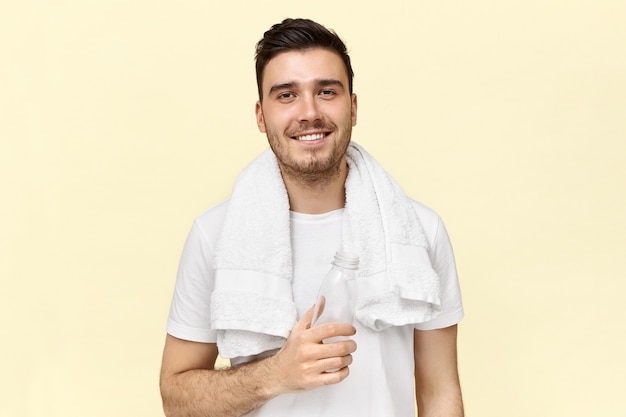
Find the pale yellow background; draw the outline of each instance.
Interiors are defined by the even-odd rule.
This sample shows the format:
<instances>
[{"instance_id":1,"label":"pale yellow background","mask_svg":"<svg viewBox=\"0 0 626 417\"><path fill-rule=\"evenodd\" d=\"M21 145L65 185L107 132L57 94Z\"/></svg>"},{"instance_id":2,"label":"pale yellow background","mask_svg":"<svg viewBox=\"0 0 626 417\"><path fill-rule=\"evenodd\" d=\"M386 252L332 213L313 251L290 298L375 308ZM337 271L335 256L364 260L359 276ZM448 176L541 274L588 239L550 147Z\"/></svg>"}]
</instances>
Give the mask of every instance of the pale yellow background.
<instances>
[{"instance_id":1,"label":"pale yellow background","mask_svg":"<svg viewBox=\"0 0 626 417\"><path fill-rule=\"evenodd\" d=\"M626 284L626 6L624 1L388 1L373 3L358 1L275 2L158 1L2 1L0 8L0 357L0 415L10 417L161 416L158 376L164 330L179 254L194 216L228 196L235 175L267 145L252 117L256 93L253 65L253 45L269 26L287 16L309 16L337 30L349 45L356 73L355 88L360 100L359 121L353 138L366 146L414 197L435 208L444 219L454 243L467 312L459 336L461 374L468 417L624 416L626 380Z\"/></svg>"}]
</instances>

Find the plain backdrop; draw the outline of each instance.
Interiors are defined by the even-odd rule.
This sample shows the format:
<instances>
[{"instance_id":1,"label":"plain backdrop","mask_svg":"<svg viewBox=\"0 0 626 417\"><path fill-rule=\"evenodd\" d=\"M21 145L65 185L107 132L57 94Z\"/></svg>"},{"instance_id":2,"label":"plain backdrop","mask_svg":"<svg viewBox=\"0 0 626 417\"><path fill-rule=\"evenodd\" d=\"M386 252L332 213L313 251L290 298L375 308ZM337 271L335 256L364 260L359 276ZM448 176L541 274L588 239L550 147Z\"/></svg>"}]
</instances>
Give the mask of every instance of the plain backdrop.
<instances>
[{"instance_id":1,"label":"plain backdrop","mask_svg":"<svg viewBox=\"0 0 626 417\"><path fill-rule=\"evenodd\" d=\"M467 415L487 417L623 416L626 381L626 311L623 294L626 290L626 3L622 1L402 1L249 2L120 0L100 1L0 1L0 370L0 415L9 417L162 416L157 379L166 321L180 252L194 217L228 196L236 174L268 145L255 124L254 44L270 26L286 17L310 17L336 30L348 44L353 61L360 113L352 138L366 147L413 197L434 208L444 219L455 248L467 316L459 329L459 361Z\"/></svg>"}]
</instances>

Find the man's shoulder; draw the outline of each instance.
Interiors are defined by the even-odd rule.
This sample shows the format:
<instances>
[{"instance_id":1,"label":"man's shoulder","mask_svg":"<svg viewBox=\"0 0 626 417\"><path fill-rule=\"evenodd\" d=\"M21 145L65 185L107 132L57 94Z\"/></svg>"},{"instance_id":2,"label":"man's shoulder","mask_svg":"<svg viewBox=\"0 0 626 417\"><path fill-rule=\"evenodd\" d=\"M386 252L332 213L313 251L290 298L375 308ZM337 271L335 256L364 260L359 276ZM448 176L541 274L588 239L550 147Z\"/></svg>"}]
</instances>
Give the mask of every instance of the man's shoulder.
<instances>
[{"instance_id":1,"label":"man's shoulder","mask_svg":"<svg viewBox=\"0 0 626 417\"><path fill-rule=\"evenodd\" d=\"M438 231L441 221L440 217L435 210L424 204L423 203L412 198L410 200L429 242L432 246Z\"/></svg>"},{"instance_id":2,"label":"man's shoulder","mask_svg":"<svg viewBox=\"0 0 626 417\"><path fill-rule=\"evenodd\" d=\"M195 222L195 226L202 230L203 234L207 236L215 236L221 229L228 209L229 199L227 199L209 208L196 217Z\"/></svg>"},{"instance_id":3,"label":"man's shoulder","mask_svg":"<svg viewBox=\"0 0 626 417\"><path fill-rule=\"evenodd\" d=\"M439 216L435 210L421 202L412 198L409 198L415 211L419 218L422 223L426 222L427 223L434 222L432 221L439 222Z\"/></svg>"},{"instance_id":4,"label":"man's shoulder","mask_svg":"<svg viewBox=\"0 0 626 417\"><path fill-rule=\"evenodd\" d=\"M197 216L196 220L201 221L210 221L211 219L218 218L222 219L226 214L230 200L231 199L226 199L210 207L203 212Z\"/></svg>"}]
</instances>

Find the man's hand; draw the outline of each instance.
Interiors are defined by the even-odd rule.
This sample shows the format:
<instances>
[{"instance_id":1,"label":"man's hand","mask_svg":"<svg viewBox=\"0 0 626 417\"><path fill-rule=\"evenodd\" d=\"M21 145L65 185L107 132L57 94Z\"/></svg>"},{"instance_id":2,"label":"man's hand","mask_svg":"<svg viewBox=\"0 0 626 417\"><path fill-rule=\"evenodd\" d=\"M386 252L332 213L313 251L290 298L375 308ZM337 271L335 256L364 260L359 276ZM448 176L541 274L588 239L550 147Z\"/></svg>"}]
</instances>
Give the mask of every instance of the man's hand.
<instances>
[{"instance_id":1,"label":"man's hand","mask_svg":"<svg viewBox=\"0 0 626 417\"><path fill-rule=\"evenodd\" d=\"M352 363L352 354L356 349L356 343L352 340L324 344L323 340L338 336L353 336L357 331L350 323L327 323L311 328L311 322L313 314L312 307L299 322L295 325L281 350L274 357L267 359L268 363L276 372L275 389L277 394L310 390L325 385L335 384L344 380L349 374L348 366Z\"/></svg>"}]
</instances>

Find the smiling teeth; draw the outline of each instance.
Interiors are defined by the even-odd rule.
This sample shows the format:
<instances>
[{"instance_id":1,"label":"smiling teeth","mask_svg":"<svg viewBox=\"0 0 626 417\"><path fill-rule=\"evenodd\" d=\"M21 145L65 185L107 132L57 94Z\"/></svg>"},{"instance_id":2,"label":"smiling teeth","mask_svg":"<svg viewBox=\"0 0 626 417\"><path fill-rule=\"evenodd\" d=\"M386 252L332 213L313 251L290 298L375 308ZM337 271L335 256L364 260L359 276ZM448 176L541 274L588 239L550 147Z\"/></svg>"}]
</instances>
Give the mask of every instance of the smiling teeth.
<instances>
[{"instance_id":1,"label":"smiling teeth","mask_svg":"<svg viewBox=\"0 0 626 417\"><path fill-rule=\"evenodd\" d=\"M318 134L316 134L301 136L300 135L297 139L301 141L312 141L320 139L322 139L325 135L322 133Z\"/></svg>"}]
</instances>

